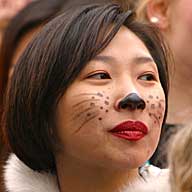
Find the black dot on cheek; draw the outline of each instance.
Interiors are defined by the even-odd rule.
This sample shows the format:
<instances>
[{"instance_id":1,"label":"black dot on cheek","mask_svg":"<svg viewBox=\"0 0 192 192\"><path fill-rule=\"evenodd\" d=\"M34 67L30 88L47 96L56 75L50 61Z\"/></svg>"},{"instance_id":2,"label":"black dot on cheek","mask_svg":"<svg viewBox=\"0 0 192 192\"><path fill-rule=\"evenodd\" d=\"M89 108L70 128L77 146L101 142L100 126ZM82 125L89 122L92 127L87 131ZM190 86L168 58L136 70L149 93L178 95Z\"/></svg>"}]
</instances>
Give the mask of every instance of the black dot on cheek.
<instances>
[{"instance_id":1,"label":"black dot on cheek","mask_svg":"<svg viewBox=\"0 0 192 192\"><path fill-rule=\"evenodd\" d=\"M149 117L150 116L153 114L149 113Z\"/></svg>"},{"instance_id":2,"label":"black dot on cheek","mask_svg":"<svg viewBox=\"0 0 192 192\"><path fill-rule=\"evenodd\" d=\"M100 107L101 111L103 108L104 107Z\"/></svg>"},{"instance_id":3,"label":"black dot on cheek","mask_svg":"<svg viewBox=\"0 0 192 192\"><path fill-rule=\"evenodd\" d=\"M156 121L154 121L154 124L156 124Z\"/></svg>"},{"instance_id":4,"label":"black dot on cheek","mask_svg":"<svg viewBox=\"0 0 192 192\"><path fill-rule=\"evenodd\" d=\"M161 119L161 116L159 116L159 119Z\"/></svg>"},{"instance_id":5,"label":"black dot on cheek","mask_svg":"<svg viewBox=\"0 0 192 192\"><path fill-rule=\"evenodd\" d=\"M95 106L95 103L90 103L91 108L92 107Z\"/></svg>"},{"instance_id":6,"label":"black dot on cheek","mask_svg":"<svg viewBox=\"0 0 192 192\"><path fill-rule=\"evenodd\" d=\"M104 112L108 113L110 111L107 110Z\"/></svg>"},{"instance_id":7,"label":"black dot on cheek","mask_svg":"<svg viewBox=\"0 0 192 192\"><path fill-rule=\"evenodd\" d=\"M107 101L103 102L107 105L109 105L109 102Z\"/></svg>"},{"instance_id":8,"label":"black dot on cheek","mask_svg":"<svg viewBox=\"0 0 192 192\"><path fill-rule=\"evenodd\" d=\"M100 121L103 119L100 117L97 119Z\"/></svg>"},{"instance_id":9,"label":"black dot on cheek","mask_svg":"<svg viewBox=\"0 0 192 192\"><path fill-rule=\"evenodd\" d=\"M107 99L109 99L108 95L106 98Z\"/></svg>"},{"instance_id":10,"label":"black dot on cheek","mask_svg":"<svg viewBox=\"0 0 192 192\"><path fill-rule=\"evenodd\" d=\"M155 104L151 104L151 108L154 109L155 109Z\"/></svg>"},{"instance_id":11,"label":"black dot on cheek","mask_svg":"<svg viewBox=\"0 0 192 192\"><path fill-rule=\"evenodd\" d=\"M101 97L103 97L103 94L102 94L98 92L97 95Z\"/></svg>"},{"instance_id":12,"label":"black dot on cheek","mask_svg":"<svg viewBox=\"0 0 192 192\"><path fill-rule=\"evenodd\" d=\"M93 99L95 99L94 95L92 98Z\"/></svg>"},{"instance_id":13,"label":"black dot on cheek","mask_svg":"<svg viewBox=\"0 0 192 192\"><path fill-rule=\"evenodd\" d=\"M87 116L88 117L92 114L88 113Z\"/></svg>"}]
</instances>

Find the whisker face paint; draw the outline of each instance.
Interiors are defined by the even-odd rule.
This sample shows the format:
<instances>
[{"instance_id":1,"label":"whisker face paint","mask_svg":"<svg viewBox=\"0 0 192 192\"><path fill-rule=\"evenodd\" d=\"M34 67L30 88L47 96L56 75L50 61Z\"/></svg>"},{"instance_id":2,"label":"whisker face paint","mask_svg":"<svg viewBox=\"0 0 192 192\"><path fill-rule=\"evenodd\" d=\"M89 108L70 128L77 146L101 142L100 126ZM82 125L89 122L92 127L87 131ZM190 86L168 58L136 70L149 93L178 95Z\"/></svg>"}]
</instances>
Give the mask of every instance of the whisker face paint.
<instances>
[{"instance_id":1,"label":"whisker face paint","mask_svg":"<svg viewBox=\"0 0 192 192\"><path fill-rule=\"evenodd\" d=\"M96 119L94 120L102 121L104 117L109 111L106 107L110 105L109 98L109 96L105 96L105 94L103 93L98 92L96 93L81 93L78 95L73 96L76 98L78 98L79 96L78 102L72 105L72 106L74 109L74 113L72 116L72 121L78 121L82 122L79 127L77 132L85 125L92 120Z\"/></svg>"},{"instance_id":2,"label":"whisker face paint","mask_svg":"<svg viewBox=\"0 0 192 192\"><path fill-rule=\"evenodd\" d=\"M146 102L148 106L148 112L149 118L150 116L153 120L154 124L158 124L157 123L160 125L162 123L160 123L163 118L163 115L164 111L163 107L165 104L165 100L159 98L159 96L157 96L149 95L148 98L147 102Z\"/></svg>"},{"instance_id":3,"label":"whisker face paint","mask_svg":"<svg viewBox=\"0 0 192 192\"><path fill-rule=\"evenodd\" d=\"M79 130L80 131L81 128L86 124L93 119L97 117L97 115L95 114L90 114L90 116L86 119L85 120L80 126L81 127L77 127L79 128L75 131L76 134Z\"/></svg>"},{"instance_id":4,"label":"whisker face paint","mask_svg":"<svg viewBox=\"0 0 192 192\"><path fill-rule=\"evenodd\" d=\"M115 43L106 48L85 65L77 78L71 84L63 95L62 100L58 105L60 118L58 118L58 134L62 141L64 150L63 155L68 155L69 159L72 157L76 160L81 160L90 165L94 162L94 166L101 167L114 168L123 170L136 168L136 173L138 171L136 167L145 162L153 153L157 144L160 133L165 111L165 95L160 81L159 80L158 68L149 52L139 38L135 37L130 30L126 35L122 36L114 35ZM130 107L119 107L120 101L129 101L123 99L132 93L138 94L139 98L134 96L131 101L135 101L136 105L130 109ZM117 49L120 44L124 44L121 49ZM125 38L129 38L129 43L125 42ZM127 29L122 29L123 34Z\"/></svg>"},{"instance_id":5,"label":"whisker face paint","mask_svg":"<svg viewBox=\"0 0 192 192\"><path fill-rule=\"evenodd\" d=\"M99 99L91 98L90 99L86 99L77 103L72 106L72 107L76 107L86 102L90 102L91 100L91 104L95 101L99 101ZM94 104L95 104L95 103L94 102Z\"/></svg>"}]
</instances>

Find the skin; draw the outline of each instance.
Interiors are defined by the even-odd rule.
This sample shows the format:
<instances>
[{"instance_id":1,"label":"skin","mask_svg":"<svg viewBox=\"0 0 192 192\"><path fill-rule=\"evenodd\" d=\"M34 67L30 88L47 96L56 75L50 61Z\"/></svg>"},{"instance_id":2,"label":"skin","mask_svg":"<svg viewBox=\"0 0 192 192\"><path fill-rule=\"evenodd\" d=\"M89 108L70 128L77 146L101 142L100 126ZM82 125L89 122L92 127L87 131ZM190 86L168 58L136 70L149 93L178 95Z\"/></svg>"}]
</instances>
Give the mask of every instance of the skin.
<instances>
[{"instance_id":1,"label":"skin","mask_svg":"<svg viewBox=\"0 0 192 192\"><path fill-rule=\"evenodd\" d=\"M185 124L191 121L192 115L192 99L191 101L192 93L191 85L192 77L191 73L192 63L192 56L191 52L192 46L192 19L191 15L192 11L192 0L175 0L171 1L163 0L151 0L147 5L147 15L150 22L150 17L157 17L159 22L155 23L162 32L168 42L173 53L175 65L171 68L172 73L170 74L171 80L169 99L169 107L167 122L175 124Z\"/></svg>"},{"instance_id":2,"label":"skin","mask_svg":"<svg viewBox=\"0 0 192 192\"><path fill-rule=\"evenodd\" d=\"M7 0L1 0L0 3L0 19L10 18L12 17L27 4L31 1L29 0L19 0L15 1Z\"/></svg>"},{"instance_id":3,"label":"skin","mask_svg":"<svg viewBox=\"0 0 192 192\"><path fill-rule=\"evenodd\" d=\"M133 181L139 177L137 168L150 158L156 147L158 142L165 109L165 96L159 78L157 67L147 49L144 45L141 40L125 27L121 28L109 45L95 58L89 62L72 84L68 88L58 104L57 115L58 136L61 143L61 150L55 154L58 178L61 191L98 191L102 192L119 190L123 185ZM148 134L139 141L133 142L115 137L108 131L117 125L128 120L140 120L148 126ZM124 97L133 92L138 94L146 103L146 108L132 110L119 108L118 104Z\"/></svg>"},{"instance_id":4,"label":"skin","mask_svg":"<svg viewBox=\"0 0 192 192\"><path fill-rule=\"evenodd\" d=\"M192 11L192 2L189 0L177 0L170 5L170 30L166 34L173 52L175 60L175 74L172 81L172 88L170 94L170 102L171 100L170 106L169 119L171 122L175 122L181 124L185 124L191 120L192 116L192 103L191 99L192 95L191 83L192 79L191 71L192 65L191 61L192 59L191 51L192 47L192 19L191 15ZM174 18L178 18L176 23Z\"/></svg>"}]
</instances>

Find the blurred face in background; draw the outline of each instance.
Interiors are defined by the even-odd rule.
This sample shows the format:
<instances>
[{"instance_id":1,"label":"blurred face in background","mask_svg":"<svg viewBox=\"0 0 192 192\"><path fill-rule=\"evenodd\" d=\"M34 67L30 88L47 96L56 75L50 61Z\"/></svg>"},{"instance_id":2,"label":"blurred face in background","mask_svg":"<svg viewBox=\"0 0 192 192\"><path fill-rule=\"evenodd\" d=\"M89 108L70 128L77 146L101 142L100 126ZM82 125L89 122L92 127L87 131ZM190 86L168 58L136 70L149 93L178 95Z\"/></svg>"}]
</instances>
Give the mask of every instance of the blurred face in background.
<instances>
[{"instance_id":1,"label":"blurred face in background","mask_svg":"<svg viewBox=\"0 0 192 192\"><path fill-rule=\"evenodd\" d=\"M32 1L30 0L0 0L0 20L3 19L7 19L13 17L15 14L29 3Z\"/></svg>"},{"instance_id":2,"label":"blurred face in background","mask_svg":"<svg viewBox=\"0 0 192 192\"><path fill-rule=\"evenodd\" d=\"M192 49L192 1L190 0L151 0L153 1L148 1L147 8L147 16L149 20L153 23L158 26L165 36L168 41L171 48L173 52L175 59L177 65L182 65L186 65L187 67L185 71L183 71L183 73L187 70L190 65L192 66L192 61L191 63L192 57L191 51ZM153 22L152 19L156 18L157 20ZM183 66L182 66L182 69L178 68L180 69L178 70L183 70Z\"/></svg>"},{"instance_id":3,"label":"blurred face in background","mask_svg":"<svg viewBox=\"0 0 192 192\"><path fill-rule=\"evenodd\" d=\"M188 70L188 67L192 66L192 56L191 52L192 48L192 1L190 0L173 0L170 4L168 8L168 22L169 24L168 29L166 32L171 48L172 48L175 59L177 65L186 65L186 70Z\"/></svg>"}]
</instances>

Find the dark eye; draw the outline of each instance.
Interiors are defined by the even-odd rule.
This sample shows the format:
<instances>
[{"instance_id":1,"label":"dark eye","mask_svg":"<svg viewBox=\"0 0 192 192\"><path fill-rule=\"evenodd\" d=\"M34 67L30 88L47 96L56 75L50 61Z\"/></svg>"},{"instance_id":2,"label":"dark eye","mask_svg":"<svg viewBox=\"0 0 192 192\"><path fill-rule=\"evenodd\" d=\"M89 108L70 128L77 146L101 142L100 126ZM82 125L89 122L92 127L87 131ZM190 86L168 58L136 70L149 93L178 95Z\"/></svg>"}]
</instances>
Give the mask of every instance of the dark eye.
<instances>
[{"instance_id":1,"label":"dark eye","mask_svg":"<svg viewBox=\"0 0 192 192\"><path fill-rule=\"evenodd\" d=\"M145 74L139 77L140 80L149 81L155 81L156 79L156 77L152 74Z\"/></svg>"},{"instance_id":2,"label":"dark eye","mask_svg":"<svg viewBox=\"0 0 192 192\"><path fill-rule=\"evenodd\" d=\"M101 79L111 79L110 75L107 73L102 72L100 73L93 74L88 76L88 78Z\"/></svg>"}]
</instances>

